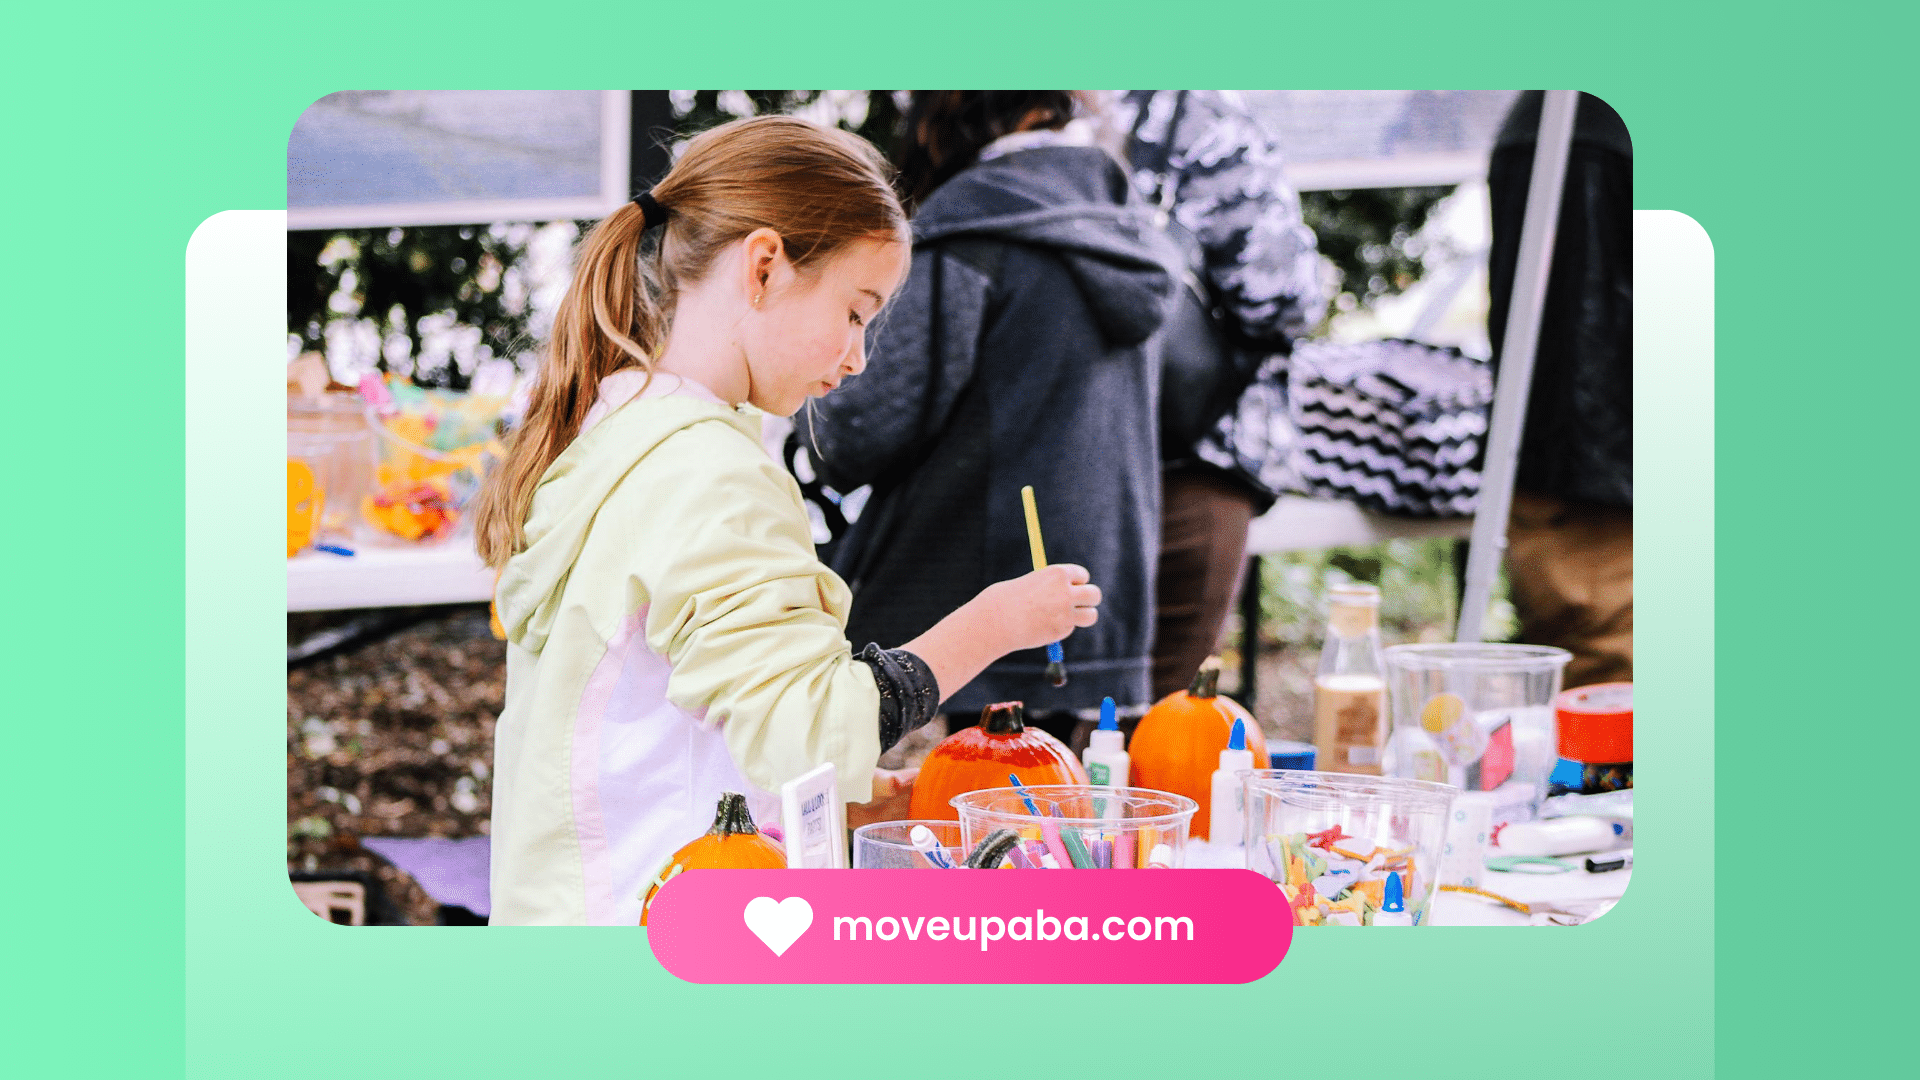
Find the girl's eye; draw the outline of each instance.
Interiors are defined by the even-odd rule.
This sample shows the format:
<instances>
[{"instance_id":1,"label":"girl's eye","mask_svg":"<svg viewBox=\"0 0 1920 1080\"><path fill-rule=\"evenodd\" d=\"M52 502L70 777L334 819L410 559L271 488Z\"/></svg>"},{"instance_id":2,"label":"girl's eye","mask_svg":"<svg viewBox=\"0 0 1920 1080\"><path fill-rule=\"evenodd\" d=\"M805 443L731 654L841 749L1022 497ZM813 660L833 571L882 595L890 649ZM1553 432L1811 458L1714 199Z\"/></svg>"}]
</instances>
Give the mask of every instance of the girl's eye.
<instances>
[{"instance_id":1,"label":"girl's eye","mask_svg":"<svg viewBox=\"0 0 1920 1080\"><path fill-rule=\"evenodd\" d=\"M864 321L856 311L850 311L850 318L853 324L857 326L864 326Z\"/></svg>"}]
</instances>

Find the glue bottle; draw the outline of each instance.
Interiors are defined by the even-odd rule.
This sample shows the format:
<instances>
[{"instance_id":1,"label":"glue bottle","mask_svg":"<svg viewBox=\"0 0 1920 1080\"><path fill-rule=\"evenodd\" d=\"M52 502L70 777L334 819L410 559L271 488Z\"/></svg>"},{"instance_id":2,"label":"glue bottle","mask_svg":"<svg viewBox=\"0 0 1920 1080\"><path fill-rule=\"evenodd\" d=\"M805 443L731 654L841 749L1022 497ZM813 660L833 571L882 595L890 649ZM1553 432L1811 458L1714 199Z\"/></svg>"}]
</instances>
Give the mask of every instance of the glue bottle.
<instances>
[{"instance_id":1,"label":"glue bottle","mask_svg":"<svg viewBox=\"0 0 1920 1080\"><path fill-rule=\"evenodd\" d=\"M1243 843L1245 822L1244 789L1239 773L1253 768L1253 754L1247 747L1244 718L1235 718L1231 732L1228 747L1220 752L1219 768L1212 774L1209 843L1218 847L1239 846Z\"/></svg>"},{"instance_id":2,"label":"glue bottle","mask_svg":"<svg viewBox=\"0 0 1920 1080\"><path fill-rule=\"evenodd\" d=\"M1389 872L1384 879L1382 907L1373 916L1371 926L1414 926L1412 915L1405 910L1402 876L1401 872Z\"/></svg>"},{"instance_id":3,"label":"glue bottle","mask_svg":"<svg viewBox=\"0 0 1920 1080\"><path fill-rule=\"evenodd\" d=\"M1102 700L1099 727L1091 733L1089 745L1082 751L1083 761L1092 785L1124 786L1129 776L1130 759L1124 748L1124 735L1118 727L1114 698L1107 697Z\"/></svg>"}]
</instances>

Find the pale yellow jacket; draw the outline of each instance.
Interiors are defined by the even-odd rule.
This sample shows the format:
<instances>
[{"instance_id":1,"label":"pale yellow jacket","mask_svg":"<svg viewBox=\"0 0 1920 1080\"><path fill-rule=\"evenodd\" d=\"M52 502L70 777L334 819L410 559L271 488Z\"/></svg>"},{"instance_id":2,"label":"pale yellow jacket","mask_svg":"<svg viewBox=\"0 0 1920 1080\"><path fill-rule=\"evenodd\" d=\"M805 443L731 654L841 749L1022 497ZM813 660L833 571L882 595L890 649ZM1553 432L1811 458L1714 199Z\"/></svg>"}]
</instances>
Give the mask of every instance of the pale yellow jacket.
<instances>
[{"instance_id":1,"label":"pale yellow jacket","mask_svg":"<svg viewBox=\"0 0 1920 1080\"><path fill-rule=\"evenodd\" d=\"M745 791L757 822L774 818L779 785L824 762L835 763L842 800L866 801L879 752L879 696L871 667L854 659L845 632L850 591L816 556L797 484L758 442L759 414L684 393L630 400L585 432L554 462L535 492L523 550L507 564L498 583L497 606L508 640L506 705L497 725L492 813L492 923L638 924L643 895L672 852L708 829L721 791Z\"/></svg>"}]
</instances>

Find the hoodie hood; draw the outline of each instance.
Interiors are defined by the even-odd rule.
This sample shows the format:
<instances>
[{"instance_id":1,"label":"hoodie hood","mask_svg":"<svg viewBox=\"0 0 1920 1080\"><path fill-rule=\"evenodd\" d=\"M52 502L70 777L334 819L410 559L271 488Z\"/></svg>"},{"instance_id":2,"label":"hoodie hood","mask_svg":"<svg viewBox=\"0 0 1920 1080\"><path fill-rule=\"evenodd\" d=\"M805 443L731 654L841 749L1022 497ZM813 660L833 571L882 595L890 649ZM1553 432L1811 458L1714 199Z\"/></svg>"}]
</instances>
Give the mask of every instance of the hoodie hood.
<instances>
[{"instance_id":1,"label":"hoodie hood","mask_svg":"<svg viewBox=\"0 0 1920 1080\"><path fill-rule=\"evenodd\" d=\"M1147 208L1131 200L1127 177L1116 161L1095 147L1052 146L1017 151L966 169L929 195L912 223L916 245L963 237L983 237L1053 249L1060 255L1107 338L1117 345L1135 345L1147 339L1166 319L1177 282L1172 268L1183 264L1179 252L1151 220Z\"/></svg>"},{"instance_id":2,"label":"hoodie hood","mask_svg":"<svg viewBox=\"0 0 1920 1080\"><path fill-rule=\"evenodd\" d=\"M551 465L535 489L524 531L524 548L506 564L496 586L496 608L508 641L535 652L543 649L561 605L564 589L601 507L636 465L672 434L704 421L730 424L755 441L760 437L758 416L684 394L625 404L580 436Z\"/></svg>"}]
</instances>

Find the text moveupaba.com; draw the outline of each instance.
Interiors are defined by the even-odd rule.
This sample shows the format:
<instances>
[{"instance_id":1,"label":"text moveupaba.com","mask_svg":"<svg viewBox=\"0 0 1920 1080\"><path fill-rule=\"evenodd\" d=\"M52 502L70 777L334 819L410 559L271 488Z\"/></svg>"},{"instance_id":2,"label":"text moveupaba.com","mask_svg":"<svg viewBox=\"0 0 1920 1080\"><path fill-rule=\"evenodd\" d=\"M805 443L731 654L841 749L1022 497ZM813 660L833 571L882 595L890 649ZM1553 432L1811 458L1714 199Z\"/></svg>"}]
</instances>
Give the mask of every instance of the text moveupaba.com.
<instances>
[{"instance_id":1,"label":"text moveupaba.com","mask_svg":"<svg viewBox=\"0 0 1920 1080\"><path fill-rule=\"evenodd\" d=\"M996 941L1195 941L1194 919L1186 916L1050 916L1038 908L1033 915L944 917L940 916L833 916L833 941L921 941L975 943L984 952Z\"/></svg>"}]
</instances>

